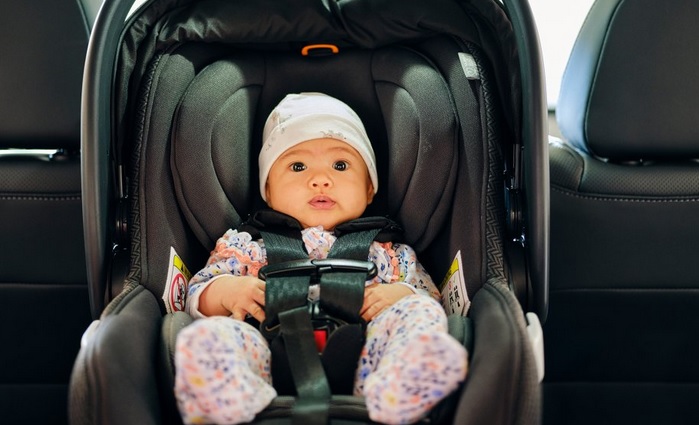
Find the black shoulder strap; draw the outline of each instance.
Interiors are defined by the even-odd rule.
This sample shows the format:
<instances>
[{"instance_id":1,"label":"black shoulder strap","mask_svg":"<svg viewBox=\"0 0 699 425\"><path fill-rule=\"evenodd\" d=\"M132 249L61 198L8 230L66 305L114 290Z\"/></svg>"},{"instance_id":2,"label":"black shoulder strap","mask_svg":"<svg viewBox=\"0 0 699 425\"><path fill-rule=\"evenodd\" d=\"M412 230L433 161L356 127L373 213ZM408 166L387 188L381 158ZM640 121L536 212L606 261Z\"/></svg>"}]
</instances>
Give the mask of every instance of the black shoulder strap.
<instances>
[{"instance_id":1,"label":"black shoulder strap","mask_svg":"<svg viewBox=\"0 0 699 425\"><path fill-rule=\"evenodd\" d=\"M341 224L337 226L334 233L339 238L346 234L365 231L375 229L379 229L373 240L380 242L403 242L403 229L398 223L386 217L373 216L371 217L361 217ZM339 255L335 258L341 258Z\"/></svg>"},{"instance_id":2,"label":"black shoulder strap","mask_svg":"<svg viewBox=\"0 0 699 425\"><path fill-rule=\"evenodd\" d=\"M363 304L365 283L367 279L367 273L361 270L352 271L332 269L321 274L320 282L321 288L320 306L326 313L350 323L360 323L362 319L359 314ZM341 234L332 247L328 255L329 259L348 259L362 261L367 261L370 245L383 228L376 228Z\"/></svg>"},{"instance_id":3,"label":"black shoulder strap","mask_svg":"<svg viewBox=\"0 0 699 425\"><path fill-rule=\"evenodd\" d=\"M328 256L329 261L318 262L310 261L301 238L301 227L297 220L287 215L271 210L261 210L250 217L240 229L249 232L256 238L261 237L264 241L269 266L289 265L289 269L275 272L274 278L267 278L265 306L266 318L261 330L269 340L275 336L280 312L306 305L308 287L313 276L321 286L321 294L320 306L326 313L349 323L361 323L359 312L363 302L364 283L367 279L366 270L358 270L345 267L332 259L353 260L360 262L367 262L369 248L372 242L381 236L399 238L402 230L396 223L384 217L374 217L362 218L338 225L334 232L338 238L331 249ZM261 272L264 276L267 266Z\"/></svg>"},{"instance_id":4,"label":"black shoulder strap","mask_svg":"<svg viewBox=\"0 0 699 425\"><path fill-rule=\"evenodd\" d=\"M294 229L298 234L302 229L300 223L294 218L290 216L271 209L263 209L251 214L238 228L239 231L244 231L250 233L254 240L262 237L261 232L266 230L271 233L287 232Z\"/></svg>"},{"instance_id":5,"label":"black shoulder strap","mask_svg":"<svg viewBox=\"0 0 699 425\"><path fill-rule=\"evenodd\" d=\"M403 242L404 240L402 227L396 222L386 217L376 216L362 217L337 225L334 232L338 238L345 234L359 232L374 229L380 229L374 240L380 242ZM238 227L238 231L244 231L250 233L254 239L258 239L262 237L261 232L265 230L269 232L284 232L288 229L293 229L300 232L303 228L296 219L290 216L271 209L264 209L256 212L249 216L247 220Z\"/></svg>"},{"instance_id":6,"label":"black shoulder strap","mask_svg":"<svg viewBox=\"0 0 699 425\"><path fill-rule=\"evenodd\" d=\"M301 238L301 227L298 221L290 216L267 208L254 214L239 228L250 233L256 238L260 237L264 240L269 265L278 265L282 263L309 259ZM307 262L305 270L315 276L320 276L321 292L320 306L326 313L350 323L361 323L359 314L363 301L364 283L368 277L364 271L331 266L326 262L322 268L314 271ZM402 230L398 224L386 217L364 217L338 225L335 230L335 234L338 238L329 252L328 259L346 259L367 262L370 244L375 240L401 240ZM266 293L266 316L263 332L269 337L274 337L267 332L276 327L279 312L306 305L307 291L310 280L309 275L289 269L289 273L283 273L272 279L268 279Z\"/></svg>"}]
</instances>

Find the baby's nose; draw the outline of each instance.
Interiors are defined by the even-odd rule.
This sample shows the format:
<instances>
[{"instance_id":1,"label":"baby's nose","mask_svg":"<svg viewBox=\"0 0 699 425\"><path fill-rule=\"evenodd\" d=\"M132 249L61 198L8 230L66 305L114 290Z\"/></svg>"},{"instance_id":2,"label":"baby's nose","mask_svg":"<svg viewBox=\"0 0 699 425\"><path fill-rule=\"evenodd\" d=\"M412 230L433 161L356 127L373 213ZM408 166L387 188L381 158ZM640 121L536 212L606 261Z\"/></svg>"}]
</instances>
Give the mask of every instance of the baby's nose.
<instances>
[{"instance_id":1,"label":"baby's nose","mask_svg":"<svg viewBox=\"0 0 699 425\"><path fill-rule=\"evenodd\" d=\"M311 183L313 187L330 187L331 183L332 183L330 178L327 175L320 173L318 174L317 174L311 179Z\"/></svg>"}]
</instances>

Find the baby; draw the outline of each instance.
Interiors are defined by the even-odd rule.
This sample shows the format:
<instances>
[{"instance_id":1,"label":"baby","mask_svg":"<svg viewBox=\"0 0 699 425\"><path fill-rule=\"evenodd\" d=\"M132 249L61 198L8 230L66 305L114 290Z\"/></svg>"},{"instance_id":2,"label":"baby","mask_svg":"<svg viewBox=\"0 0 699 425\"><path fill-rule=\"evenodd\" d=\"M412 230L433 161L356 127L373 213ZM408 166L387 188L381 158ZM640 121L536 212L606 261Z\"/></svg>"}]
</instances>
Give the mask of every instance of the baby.
<instances>
[{"instance_id":1,"label":"baby","mask_svg":"<svg viewBox=\"0 0 699 425\"><path fill-rule=\"evenodd\" d=\"M270 352L267 342L257 329L243 321L247 316L264 321L265 282L257 278L258 270L268 263L263 240L253 240L249 233L229 229L218 241L205 268L198 272L189 283L186 310L197 320L178 334L175 357L176 369L176 397L184 422L230 424L249 422L276 397L270 373ZM365 397L369 416L373 421L391 424L411 423L423 417L437 403L458 387L467 374L467 354L465 348L448 334L446 316L439 302L440 294L430 277L417 260L415 251L406 244L374 242L370 247L368 260L377 264L378 275L366 283L361 316L367 323L366 340L358 362L353 394ZM362 122L354 111L341 101L319 92L287 95L269 115L263 131L263 145L259 157L260 193L270 208L295 218L303 228L301 235L310 258L325 259L336 238L333 231L337 225L360 217L371 202L378 188L375 156Z\"/></svg>"}]
</instances>

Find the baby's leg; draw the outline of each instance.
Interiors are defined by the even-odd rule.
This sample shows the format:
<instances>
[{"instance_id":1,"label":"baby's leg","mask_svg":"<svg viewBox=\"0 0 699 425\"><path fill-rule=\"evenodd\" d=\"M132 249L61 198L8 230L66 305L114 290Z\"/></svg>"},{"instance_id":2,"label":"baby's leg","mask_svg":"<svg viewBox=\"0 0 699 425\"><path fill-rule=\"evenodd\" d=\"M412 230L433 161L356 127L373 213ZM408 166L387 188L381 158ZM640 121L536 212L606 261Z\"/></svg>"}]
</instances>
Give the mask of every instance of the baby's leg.
<instances>
[{"instance_id":1,"label":"baby's leg","mask_svg":"<svg viewBox=\"0 0 699 425\"><path fill-rule=\"evenodd\" d=\"M175 383L175 393L184 423L189 424L207 423L230 424L249 422L262 410L267 406L277 394L271 385L270 366L270 352L266 342L258 331L246 323L226 317L212 317L199 320L182 330L177 337L175 357L176 376Z\"/></svg>"},{"instance_id":2,"label":"baby's leg","mask_svg":"<svg viewBox=\"0 0 699 425\"><path fill-rule=\"evenodd\" d=\"M355 394L365 396L370 418L374 421L391 424L411 423L423 417L441 400L458 387L465 378L467 371L467 353L464 347L448 334L446 316L440 304L428 297L421 295L412 295L401 300L375 318L368 326L367 339L361 356L355 384Z\"/></svg>"}]
</instances>

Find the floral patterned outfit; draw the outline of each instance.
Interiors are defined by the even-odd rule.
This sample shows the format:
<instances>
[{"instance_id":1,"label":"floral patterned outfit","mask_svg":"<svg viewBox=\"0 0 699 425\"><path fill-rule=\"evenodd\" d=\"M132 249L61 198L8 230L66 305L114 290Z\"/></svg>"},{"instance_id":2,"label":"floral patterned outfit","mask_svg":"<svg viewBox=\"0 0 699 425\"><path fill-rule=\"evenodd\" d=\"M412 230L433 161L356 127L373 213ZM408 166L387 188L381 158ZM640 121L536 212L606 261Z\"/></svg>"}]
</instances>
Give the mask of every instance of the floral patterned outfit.
<instances>
[{"instance_id":1,"label":"floral patterned outfit","mask_svg":"<svg viewBox=\"0 0 699 425\"><path fill-rule=\"evenodd\" d=\"M360 356L353 394L365 397L370 418L374 421L395 424L409 423L419 419L463 381L467 372L467 354L464 347L448 335L446 316L439 302L440 294L430 277L417 260L414 250L406 244L372 242L369 252L369 260L377 265L378 275L365 283L400 284L408 286L415 294L403 298L376 316L367 326L366 341ZM175 391L184 423L206 423L231 424L251 421L277 394L271 385L269 349L265 340L255 328L244 322L221 316L196 321L178 334L175 357L177 373ZM224 275L257 275L260 268L267 264L263 240L253 240L249 233L229 230L218 241L206 266L193 277L189 283L186 311L195 318L205 318L198 310L199 296L211 282ZM302 237L310 259L325 259L336 239L332 232L324 231L320 226L302 230ZM316 285L309 290L309 299L317 299L319 290Z\"/></svg>"}]
</instances>

